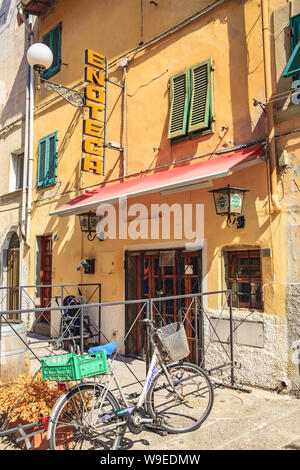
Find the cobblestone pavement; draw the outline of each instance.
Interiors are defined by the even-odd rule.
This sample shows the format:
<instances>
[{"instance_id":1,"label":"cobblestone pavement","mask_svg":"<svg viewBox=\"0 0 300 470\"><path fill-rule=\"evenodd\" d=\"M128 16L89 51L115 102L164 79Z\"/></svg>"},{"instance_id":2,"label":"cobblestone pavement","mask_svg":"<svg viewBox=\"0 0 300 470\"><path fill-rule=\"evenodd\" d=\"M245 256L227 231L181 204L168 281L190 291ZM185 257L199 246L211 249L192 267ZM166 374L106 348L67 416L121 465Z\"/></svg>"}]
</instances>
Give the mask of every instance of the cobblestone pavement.
<instances>
[{"instance_id":1,"label":"cobblestone pavement","mask_svg":"<svg viewBox=\"0 0 300 470\"><path fill-rule=\"evenodd\" d=\"M145 433L135 436L128 434L128 438L132 438L133 445L132 449L147 449L141 438L150 442L148 448L159 450L167 450L171 449L184 450L200 449L205 450L285 450L300 449L300 400L288 395L278 395L277 393L254 388L250 394L228 389L216 389L215 394L215 402L211 413L200 429L192 433L181 435L169 435L165 437L160 437L152 433Z\"/></svg>"},{"instance_id":2,"label":"cobblestone pavement","mask_svg":"<svg viewBox=\"0 0 300 470\"><path fill-rule=\"evenodd\" d=\"M123 448L133 450L162 450L242 450L300 450L300 400L288 394L279 394L275 392L249 387L251 394L226 388L216 388L214 406L208 418L199 429L191 433L178 435L170 434L165 436L161 436L153 432L145 431L136 436L126 431ZM135 376L140 380L145 378L145 365L142 361L126 359L126 363L115 360L118 375L122 384L128 383L129 372L126 364L134 370ZM16 450L19 448L7 438L1 438L0 443L0 450ZM139 391L139 386L132 375L132 385L125 390L129 392L133 390ZM33 369L38 367L38 362L31 358ZM38 345L40 354L42 346Z\"/></svg>"}]
</instances>

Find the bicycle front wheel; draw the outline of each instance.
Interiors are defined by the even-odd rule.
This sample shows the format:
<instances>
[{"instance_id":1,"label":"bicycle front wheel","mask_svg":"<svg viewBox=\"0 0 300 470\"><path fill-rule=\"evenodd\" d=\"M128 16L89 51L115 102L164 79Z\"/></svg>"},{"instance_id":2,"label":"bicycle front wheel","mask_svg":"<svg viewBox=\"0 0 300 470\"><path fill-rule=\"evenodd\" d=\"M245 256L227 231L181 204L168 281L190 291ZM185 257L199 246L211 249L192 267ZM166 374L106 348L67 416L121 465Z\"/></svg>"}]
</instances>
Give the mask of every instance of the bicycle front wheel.
<instances>
[{"instance_id":1,"label":"bicycle front wheel","mask_svg":"<svg viewBox=\"0 0 300 470\"><path fill-rule=\"evenodd\" d=\"M195 365L190 363L178 363L167 366L168 374L173 386L171 386L163 370L160 370L154 378L147 395L147 405L150 416L159 420L161 427L171 433L179 433L190 432L198 429L210 413L213 404L214 396L212 385L208 377L202 369Z\"/></svg>"},{"instance_id":2,"label":"bicycle front wheel","mask_svg":"<svg viewBox=\"0 0 300 470\"><path fill-rule=\"evenodd\" d=\"M53 419L51 435L49 441L50 450L114 450L118 448L121 442L125 429L124 421L116 414L120 408L118 402L111 393L99 384L89 383L77 385L67 392L64 399L57 410Z\"/></svg>"}]
</instances>

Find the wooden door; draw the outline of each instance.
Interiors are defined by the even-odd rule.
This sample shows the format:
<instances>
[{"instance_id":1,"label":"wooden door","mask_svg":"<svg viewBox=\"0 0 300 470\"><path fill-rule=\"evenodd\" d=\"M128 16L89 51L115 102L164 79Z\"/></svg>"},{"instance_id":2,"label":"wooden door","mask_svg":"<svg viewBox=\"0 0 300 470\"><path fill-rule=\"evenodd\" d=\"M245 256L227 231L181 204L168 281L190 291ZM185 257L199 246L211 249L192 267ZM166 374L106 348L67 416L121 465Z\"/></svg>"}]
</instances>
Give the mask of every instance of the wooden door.
<instances>
[{"instance_id":1,"label":"wooden door","mask_svg":"<svg viewBox=\"0 0 300 470\"><path fill-rule=\"evenodd\" d=\"M129 256L127 258L135 258L136 269L130 271L131 275L136 275L136 279L131 279L127 272L127 285L135 284L134 295L129 298L152 298L167 297L201 292L202 272L202 266L201 251L197 252L186 252L180 249L176 250L153 252L144 252L139 255ZM198 363L200 355L199 349L201 341L199 336L201 332L200 318L195 304L193 299L188 298L186 299L176 299L160 301L155 301L153 314L157 326L180 321L185 320L185 326L191 353L189 359L194 362ZM140 354L145 341L142 335L140 326L138 325L135 331L136 335L136 339L131 342L136 344L137 353ZM133 312L133 306L130 309L131 314L130 319L133 322L138 311ZM130 322L127 322L127 329L130 329Z\"/></svg>"},{"instance_id":2,"label":"wooden door","mask_svg":"<svg viewBox=\"0 0 300 470\"><path fill-rule=\"evenodd\" d=\"M41 255L40 278L40 285L50 286L52 282L52 235L41 236ZM40 299L41 299L41 307L51 307L51 287L42 287ZM41 321L46 322L50 322L51 315L50 312L45 312L41 317Z\"/></svg>"}]
</instances>

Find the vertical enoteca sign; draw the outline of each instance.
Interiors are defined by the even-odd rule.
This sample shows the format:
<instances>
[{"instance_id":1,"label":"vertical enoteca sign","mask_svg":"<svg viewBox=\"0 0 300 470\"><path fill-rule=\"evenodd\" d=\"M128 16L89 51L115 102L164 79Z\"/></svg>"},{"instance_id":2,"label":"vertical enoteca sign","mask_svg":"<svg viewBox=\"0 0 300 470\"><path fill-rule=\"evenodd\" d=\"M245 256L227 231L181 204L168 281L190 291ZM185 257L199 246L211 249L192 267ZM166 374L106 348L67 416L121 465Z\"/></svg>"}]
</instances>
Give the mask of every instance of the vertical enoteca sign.
<instances>
[{"instance_id":1,"label":"vertical enoteca sign","mask_svg":"<svg viewBox=\"0 0 300 470\"><path fill-rule=\"evenodd\" d=\"M105 95L106 79L106 58L102 55L87 48L85 52L85 94L86 106L89 111L88 118L84 119L83 124L83 136L82 149L84 154L82 160L82 171L103 175L105 152L104 143L105 127L104 116L106 93Z\"/></svg>"}]
</instances>

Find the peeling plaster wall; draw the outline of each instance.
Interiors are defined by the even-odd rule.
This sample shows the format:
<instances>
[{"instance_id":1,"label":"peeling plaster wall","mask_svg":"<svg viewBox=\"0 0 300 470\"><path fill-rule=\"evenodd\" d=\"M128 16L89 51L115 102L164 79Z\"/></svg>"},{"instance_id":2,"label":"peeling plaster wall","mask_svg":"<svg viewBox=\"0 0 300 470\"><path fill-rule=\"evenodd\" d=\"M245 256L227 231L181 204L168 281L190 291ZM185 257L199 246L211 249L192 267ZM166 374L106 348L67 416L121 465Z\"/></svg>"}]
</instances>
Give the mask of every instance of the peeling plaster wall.
<instances>
[{"instance_id":1,"label":"peeling plaster wall","mask_svg":"<svg viewBox=\"0 0 300 470\"><path fill-rule=\"evenodd\" d=\"M287 336L289 355L288 359L289 375L294 386L294 388L300 387L300 370L299 365L295 364L292 359L293 348L295 341L299 341L300 337L300 207L299 202L296 205L291 207L289 211L287 228L288 258L288 276L287 299L287 324L288 328L287 332ZM299 191L297 185L292 185L293 178L291 181L290 188L293 195ZM298 176L300 168L300 164L296 164L294 168L297 176Z\"/></svg>"},{"instance_id":2,"label":"peeling plaster wall","mask_svg":"<svg viewBox=\"0 0 300 470\"><path fill-rule=\"evenodd\" d=\"M281 216L286 218L286 230L287 256L286 267L282 259L283 269L287 269L286 290L286 317L287 329L286 333L287 357L287 368L291 389L299 388L300 383L299 366L293 362L293 347L300 337L300 148L299 141L300 135L299 131L300 127L300 106L291 100L291 95L287 95L282 99L274 102L274 112L276 140L278 163L283 151L287 151L289 160L286 166L278 166L278 187L281 198L282 211ZM273 10L274 56L273 60L274 72L274 95L284 92L288 92L292 87L293 78L282 78L282 73L291 54L290 18L300 13L300 0L292 0L288 2L281 0L272 0L271 4Z\"/></svg>"},{"instance_id":3,"label":"peeling plaster wall","mask_svg":"<svg viewBox=\"0 0 300 470\"><path fill-rule=\"evenodd\" d=\"M287 331L287 322L286 318L282 316L266 315L262 313L251 313L233 312L234 330L234 360L241 366L235 368L235 377L238 384L248 385L274 389L282 380L288 381L288 371L287 364L288 356ZM217 342L211 341L213 331L209 321L206 318L205 325L205 367L209 369L228 361L230 356L230 346L229 342ZM241 326L251 325L262 325L263 333L263 347L254 347L250 345L240 344L237 334ZM212 311L208 312L209 317L227 319L228 324L227 327L229 336L229 312L223 312L220 318L220 312ZM228 366L220 376L220 380L225 379L225 383L228 383L230 369ZM249 337L249 344L254 339L254 335L253 338Z\"/></svg>"},{"instance_id":4,"label":"peeling plaster wall","mask_svg":"<svg viewBox=\"0 0 300 470\"><path fill-rule=\"evenodd\" d=\"M299 319L300 305L300 283L296 284L291 284L288 289L287 298L287 324L288 328L287 330L288 344L289 358L288 356L289 364L289 377L291 378L292 384L294 389L300 388L300 364L295 364L292 357L295 346L295 342L298 341L299 343L300 333L300 323Z\"/></svg>"},{"instance_id":5,"label":"peeling plaster wall","mask_svg":"<svg viewBox=\"0 0 300 470\"><path fill-rule=\"evenodd\" d=\"M288 352L287 361L288 375L292 390L300 387L300 371L299 366L293 362L293 349L295 341L299 341L300 337L300 206L299 202L300 180L300 167L298 149L298 134L291 134L284 137L278 138L277 148L278 152L278 158L284 149L288 152L290 163L285 167L280 169L279 173L283 189L283 197L281 202L286 216L287 224L286 228L287 232L287 279L286 302L287 340L286 338ZM289 124L297 128L299 125L291 120Z\"/></svg>"},{"instance_id":6,"label":"peeling plaster wall","mask_svg":"<svg viewBox=\"0 0 300 470\"><path fill-rule=\"evenodd\" d=\"M21 219L22 190L12 191L12 162L11 158L12 154L24 151L25 136L24 131L25 121L24 117L25 111L25 101L27 76L26 45L25 41L27 34L24 23L20 24L17 18L17 8L18 0L2 0L0 10L0 39L1 43L0 54L0 62L2 66L0 70L0 149L1 161L0 184L0 286L7 287L7 268L3 262L3 250L8 248L8 244L12 230L17 233L22 244L22 240L19 228L19 223ZM21 260L19 285L27 285L27 267ZM6 290L2 290L1 296L6 298ZM2 301L2 308L6 308L6 301ZM24 317L28 317L27 313Z\"/></svg>"}]
</instances>

